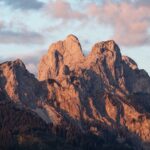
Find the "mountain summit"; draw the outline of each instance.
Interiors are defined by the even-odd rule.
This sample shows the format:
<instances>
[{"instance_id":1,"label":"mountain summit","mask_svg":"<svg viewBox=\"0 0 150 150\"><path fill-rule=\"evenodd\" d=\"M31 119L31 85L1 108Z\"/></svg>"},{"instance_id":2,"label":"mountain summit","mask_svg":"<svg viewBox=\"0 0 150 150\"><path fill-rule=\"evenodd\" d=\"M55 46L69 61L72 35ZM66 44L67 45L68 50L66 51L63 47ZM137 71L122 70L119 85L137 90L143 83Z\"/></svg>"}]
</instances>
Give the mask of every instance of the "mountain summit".
<instances>
[{"instance_id":1,"label":"mountain summit","mask_svg":"<svg viewBox=\"0 0 150 150\"><path fill-rule=\"evenodd\" d=\"M51 124L56 128L61 128L61 135L55 132L54 135L62 138L64 143L63 148L65 148L65 143L76 150L79 149L91 149L95 150L100 149L127 149L146 150L150 148L149 142L150 142L150 78L144 70L140 70L135 62L130 58L126 56L122 56L118 45L112 40L100 42L95 44L88 56L84 56L80 43L77 37L71 34L65 40L54 43L50 46L48 52L42 58L39 64L38 73L38 79L37 79L27 71L25 66L21 60L17 60L12 62L6 62L0 65L0 98L1 102L11 102L15 107L19 107L22 111L27 109L32 115L41 118L45 126ZM55 149L61 149L56 143ZM87 145L82 141L83 139L90 145ZM80 137L80 142L76 140ZM88 138L84 139L85 134ZM67 144L67 140L72 142L68 143ZM67 134L71 134L68 138ZM96 139L95 142L91 140ZM52 132L53 130L48 131Z\"/></svg>"}]
</instances>

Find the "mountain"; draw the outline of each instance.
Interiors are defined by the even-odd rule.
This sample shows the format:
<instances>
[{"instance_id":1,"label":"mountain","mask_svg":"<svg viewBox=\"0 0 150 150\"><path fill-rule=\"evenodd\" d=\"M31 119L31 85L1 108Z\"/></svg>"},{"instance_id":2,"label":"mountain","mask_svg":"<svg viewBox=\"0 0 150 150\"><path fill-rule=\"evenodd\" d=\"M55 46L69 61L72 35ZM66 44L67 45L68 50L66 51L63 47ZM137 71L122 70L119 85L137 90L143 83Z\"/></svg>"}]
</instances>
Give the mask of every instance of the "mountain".
<instances>
[{"instance_id":1,"label":"mountain","mask_svg":"<svg viewBox=\"0 0 150 150\"><path fill-rule=\"evenodd\" d=\"M109 149L142 150L142 149L146 150L150 149L150 78L146 71L139 69L136 63L130 58L122 55L118 46L113 40L105 41L97 43L93 46L91 51L88 56L84 56L79 40L73 35L68 35L65 40L54 43L50 46L48 52L42 58L39 64L38 73L38 79L35 78L33 74L29 73L21 60L10 61L0 64L0 99L1 115L6 108L11 115L7 116L6 111L2 116L12 122L10 124L16 124L17 133L14 137L13 131L8 133L15 138L13 143L14 149L27 147L31 149L36 148L31 146L33 141L37 141L33 137L38 138L38 144L37 149L56 149L95 150L100 149L104 150ZM23 113L29 114L25 116L26 124L30 130L23 132L23 135L34 136L31 138L25 138L26 142L22 145L17 137L23 136L19 127L24 127L23 122L23 118L17 117ZM0 139L5 131L10 130L9 124L5 120L6 127L5 129L4 120L2 119L0 128L1 130ZM13 119L15 113L17 120ZM32 123L35 124L34 129L32 127ZM3 150L6 144L2 144ZM33 117L33 122L30 121ZM17 125L19 121L20 126ZM37 132L39 133L37 137Z\"/></svg>"}]
</instances>

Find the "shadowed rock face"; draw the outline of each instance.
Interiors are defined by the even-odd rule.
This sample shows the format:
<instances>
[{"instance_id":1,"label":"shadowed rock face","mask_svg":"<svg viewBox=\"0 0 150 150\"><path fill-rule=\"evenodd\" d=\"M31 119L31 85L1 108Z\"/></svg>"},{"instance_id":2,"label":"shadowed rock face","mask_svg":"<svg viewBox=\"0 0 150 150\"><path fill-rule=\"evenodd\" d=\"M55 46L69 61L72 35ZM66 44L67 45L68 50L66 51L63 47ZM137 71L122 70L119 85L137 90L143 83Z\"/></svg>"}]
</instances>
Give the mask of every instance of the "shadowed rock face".
<instances>
[{"instance_id":1,"label":"shadowed rock face","mask_svg":"<svg viewBox=\"0 0 150 150\"><path fill-rule=\"evenodd\" d=\"M27 71L25 66L22 61L18 59L19 60L7 62L0 64L0 85L1 91L5 91L6 98L18 103L22 103L25 105L33 105L34 107L34 102L39 99L39 94L40 86L39 81L35 78L33 74L31 74Z\"/></svg>"},{"instance_id":2,"label":"shadowed rock face","mask_svg":"<svg viewBox=\"0 0 150 150\"><path fill-rule=\"evenodd\" d=\"M89 132L97 136L101 136L106 139L104 135L101 135L105 126L108 132L116 135L116 140L122 142L129 138L134 143L132 143L136 148L134 149L141 149L140 140L144 143L150 143L150 121L149 117L150 103L150 78L144 70L140 70L135 62L131 58L121 55L118 45L113 40L96 43L87 57L84 56L78 38L73 35L69 35L65 40L57 42L51 45L47 53L42 58L39 65L38 80L31 74L27 71L23 63L19 60L12 62L7 62L0 65L0 93L5 99L20 103L26 106L31 110L35 112L47 123L52 123L55 125L61 125L63 121L67 124L71 124L81 131L81 133L85 133Z\"/></svg>"}]
</instances>

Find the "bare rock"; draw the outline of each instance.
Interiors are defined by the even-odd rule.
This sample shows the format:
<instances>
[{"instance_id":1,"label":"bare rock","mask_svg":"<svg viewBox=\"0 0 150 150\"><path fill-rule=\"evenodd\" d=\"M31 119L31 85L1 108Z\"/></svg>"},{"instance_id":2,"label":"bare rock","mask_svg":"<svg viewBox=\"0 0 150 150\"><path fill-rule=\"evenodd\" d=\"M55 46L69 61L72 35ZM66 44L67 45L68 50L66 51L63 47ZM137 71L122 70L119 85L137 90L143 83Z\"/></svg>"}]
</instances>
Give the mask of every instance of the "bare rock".
<instances>
[{"instance_id":1,"label":"bare rock","mask_svg":"<svg viewBox=\"0 0 150 150\"><path fill-rule=\"evenodd\" d=\"M74 35L70 35L63 41L58 41L58 42L51 45L49 49L47 54L43 56L43 57L40 62L39 66L39 70L38 75L39 80L44 80L48 78L54 78L58 76L59 75L59 71L62 66L65 65L69 66L70 68L75 66L78 63L83 61L84 57L79 41ZM47 71L47 75L46 73Z\"/></svg>"},{"instance_id":2,"label":"bare rock","mask_svg":"<svg viewBox=\"0 0 150 150\"><path fill-rule=\"evenodd\" d=\"M3 93L6 93L8 98L13 101L16 102L20 102L26 105L30 104L33 105L34 101L36 101L38 98L39 83L38 82L35 78L33 74L31 74L27 71L25 66L22 61L18 59L19 60L13 61L11 61L0 64L0 86L3 91Z\"/></svg>"},{"instance_id":3,"label":"bare rock","mask_svg":"<svg viewBox=\"0 0 150 150\"><path fill-rule=\"evenodd\" d=\"M112 40L96 43L87 57L83 55L80 43L77 37L73 35L69 35L65 40L57 42L51 45L47 53L42 58L39 65L38 77L39 81L31 74L26 70L25 66L21 60L18 60L10 62L6 62L0 65L0 97L29 106L29 109L33 110L33 106L35 106L34 112L35 112L47 123L52 123L55 125L60 125L64 121L69 124L73 124L78 129L84 133L91 132L97 136L102 136L105 128L111 133L117 135L118 142L123 142L129 139L133 142L135 142L136 148L134 149L141 149L139 145L141 143L137 139L141 138L144 143L149 142L150 138L150 121L149 116L150 104L149 100L150 94L150 78L144 70L140 70L135 62L130 58L126 56L122 56L118 45ZM107 141L105 137L106 133L103 138Z\"/></svg>"},{"instance_id":4,"label":"bare rock","mask_svg":"<svg viewBox=\"0 0 150 150\"><path fill-rule=\"evenodd\" d=\"M123 57L123 63L124 75L125 85L129 92L130 93L139 93L137 92L145 93L149 93L150 95L150 78L148 74L145 70L141 69L138 69L137 65L136 64L132 59L125 57Z\"/></svg>"},{"instance_id":5,"label":"bare rock","mask_svg":"<svg viewBox=\"0 0 150 150\"><path fill-rule=\"evenodd\" d=\"M150 85L150 78L146 72L142 70L139 70L137 64L130 58L126 56L122 56L120 50L118 46L113 40L96 43L93 47L89 55L86 57L83 55L79 41L75 36L69 35L64 41L60 41L51 45L49 50L47 54L41 59L39 66L39 71L38 78L44 82L46 81L46 90L47 88L49 102L51 107L52 106L61 113L62 118L67 118L73 123L75 122L76 125L83 130L86 130L84 126L81 125L88 121L91 125L96 123L94 122L104 123L118 130L118 127L123 133L123 139L128 136L129 132L124 131L126 127L130 131L136 132L144 141L148 141L150 139L149 132L150 134L149 125L149 119L145 119L140 123L142 127L139 126L137 121L133 128L132 120L137 119L142 115L142 112L135 108L135 97L130 97L133 93L140 92L145 93L149 93ZM145 104L142 104L142 109L145 110L147 109ZM100 130L94 130L94 134L99 134ZM51 83L47 82L50 78L55 82ZM147 130L142 131L144 127Z\"/></svg>"},{"instance_id":6,"label":"bare rock","mask_svg":"<svg viewBox=\"0 0 150 150\"><path fill-rule=\"evenodd\" d=\"M122 56L122 60L132 69L134 70L139 68L138 67L135 61L127 56Z\"/></svg>"}]
</instances>

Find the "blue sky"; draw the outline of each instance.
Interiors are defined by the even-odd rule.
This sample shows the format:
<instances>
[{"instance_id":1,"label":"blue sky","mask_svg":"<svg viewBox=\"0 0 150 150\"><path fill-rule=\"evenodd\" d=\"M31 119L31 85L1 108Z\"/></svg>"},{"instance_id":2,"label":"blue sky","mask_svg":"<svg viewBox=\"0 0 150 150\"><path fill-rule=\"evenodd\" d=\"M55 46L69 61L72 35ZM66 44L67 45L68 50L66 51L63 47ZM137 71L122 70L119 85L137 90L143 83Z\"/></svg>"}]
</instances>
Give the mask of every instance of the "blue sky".
<instances>
[{"instance_id":1,"label":"blue sky","mask_svg":"<svg viewBox=\"0 0 150 150\"><path fill-rule=\"evenodd\" d=\"M92 46L97 42L111 39L115 40L119 46L121 50L122 54L126 55L134 59L137 63L139 67L144 69L150 74L150 12L150 0L14 0L0 0L0 12L1 16L0 21L0 62L7 60L12 60L20 58L24 61L27 67L31 72L36 73L38 61L47 50L51 43L65 38L68 34L72 34L76 35L79 39L81 43L83 50L86 54L90 51Z\"/></svg>"}]
</instances>

